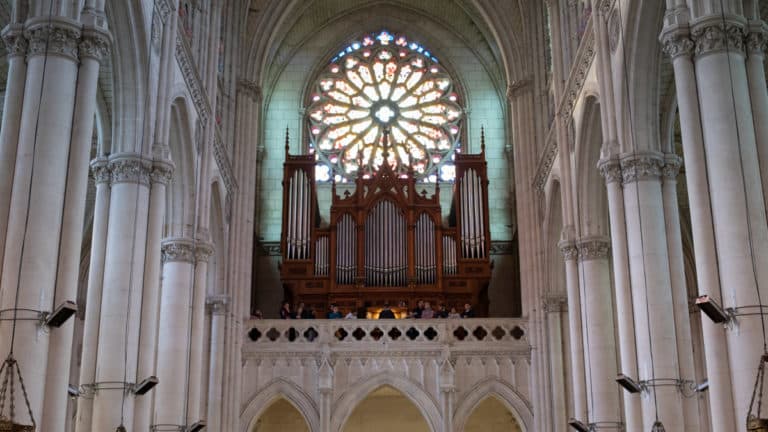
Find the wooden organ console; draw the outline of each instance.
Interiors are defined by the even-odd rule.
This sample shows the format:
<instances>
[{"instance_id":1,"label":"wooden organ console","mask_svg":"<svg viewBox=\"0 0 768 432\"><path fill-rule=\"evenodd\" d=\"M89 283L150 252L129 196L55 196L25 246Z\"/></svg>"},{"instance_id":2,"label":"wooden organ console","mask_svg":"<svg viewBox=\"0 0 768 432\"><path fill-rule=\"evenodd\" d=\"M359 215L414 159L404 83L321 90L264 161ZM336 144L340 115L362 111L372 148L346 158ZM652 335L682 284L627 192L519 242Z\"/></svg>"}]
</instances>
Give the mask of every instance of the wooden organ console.
<instances>
[{"instance_id":1,"label":"wooden organ console","mask_svg":"<svg viewBox=\"0 0 768 432\"><path fill-rule=\"evenodd\" d=\"M441 303L461 311L465 303L471 303L479 316L487 315L487 289L491 274L487 168L484 145L479 155L455 153L456 178L448 222L443 224L439 183L435 187L435 193L429 196L412 174L399 175L386 163L368 178L358 175L354 182L354 192L345 191L342 197L337 194L336 183L332 184L330 212L326 225L321 224L314 173L316 161L314 155L290 155L286 147L283 183L283 212L281 242L282 260L280 270L285 298L294 304L301 302L312 307L321 318L330 304L337 304L343 311L378 310L386 301L394 307L403 302L410 308L414 308L418 300L430 301L434 309Z\"/></svg>"}]
</instances>

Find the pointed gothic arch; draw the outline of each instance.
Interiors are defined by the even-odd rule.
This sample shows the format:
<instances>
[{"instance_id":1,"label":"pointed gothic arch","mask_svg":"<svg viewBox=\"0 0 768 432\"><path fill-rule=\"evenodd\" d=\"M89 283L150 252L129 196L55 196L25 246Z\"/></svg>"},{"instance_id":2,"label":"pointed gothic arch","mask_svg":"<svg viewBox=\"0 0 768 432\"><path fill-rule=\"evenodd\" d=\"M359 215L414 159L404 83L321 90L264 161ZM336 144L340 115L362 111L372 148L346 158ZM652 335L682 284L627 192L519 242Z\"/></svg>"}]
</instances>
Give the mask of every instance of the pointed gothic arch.
<instances>
[{"instance_id":1,"label":"pointed gothic arch","mask_svg":"<svg viewBox=\"0 0 768 432\"><path fill-rule=\"evenodd\" d=\"M242 412L240 416L242 428L241 432L251 432L262 414L277 400L282 398L289 402L303 417L310 431L311 432L320 432L320 420L318 408L310 395L305 392L295 384L282 378L277 378L267 385L253 397Z\"/></svg>"},{"instance_id":2,"label":"pointed gothic arch","mask_svg":"<svg viewBox=\"0 0 768 432\"><path fill-rule=\"evenodd\" d=\"M488 397L495 396L510 411L517 421L523 432L531 431L533 427L533 413L529 402L527 401L510 386L507 384L494 379L487 379L476 384L461 400L456 402L457 409L455 411L453 418L453 422L454 430L464 430L466 424L469 418L478 406Z\"/></svg>"},{"instance_id":3,"label":"pointed gothic arch","mask_svg":"<svg viewBox=\"0 0 768 432\"><path fill-rule=\"evenodd\" d=\"M342 394L335 403L335 408L331 415L331 431L341 431L358 404L374 391L384 386L390 386L401 393L418 408L432 432L441 431L443 426L441 412L437 401L417 383L390 371L386 371L370 377L365 377L350 385L347 391Z\"/></svg>"}]
</instances>

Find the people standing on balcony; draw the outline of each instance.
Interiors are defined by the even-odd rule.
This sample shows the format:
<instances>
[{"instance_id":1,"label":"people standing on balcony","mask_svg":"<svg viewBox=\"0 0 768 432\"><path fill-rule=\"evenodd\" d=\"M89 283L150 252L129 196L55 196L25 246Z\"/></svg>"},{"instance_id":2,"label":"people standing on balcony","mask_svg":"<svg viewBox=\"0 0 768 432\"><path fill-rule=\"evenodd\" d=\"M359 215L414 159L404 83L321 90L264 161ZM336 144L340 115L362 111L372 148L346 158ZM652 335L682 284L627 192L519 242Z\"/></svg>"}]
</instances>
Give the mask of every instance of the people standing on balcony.
<instances>
[{"instance_id":1,"label":"people standing on balcony","mask_svg":"<svg viewBox=\"0 0 768 432\"><path fill-rule=\"evenodd\" d=\"M424 304L424 308L421 313L421 318L426 319L430 319L435 317L435 312L431 307L430 303L429 302L425 302Z\"/></svg>"},{"instance_id":2,"label":"people standing on balcony","mask_svg":"<svg viewBox=\"0 0 768 432\"><path fill-rule=\"evenodd\" d=\"M279 313L280 319L291 319L295 317L296 316L292 316L290 303L288 301L284 301L281 308Z\"/></svg>"},{"instance_id":3,"label":"people standing on balcony","mask_svg":"<svg viewBox=\"0 0 768 432\"><path fill-rule=\"evenodd\" d=\"M461 314L458 313L455 307L452 307L449 314L448 313L448 318L457 318L455 319L461 318Z\"/></svg>"},{"instance_id":4,"label":"people standing on balcony","mask_svg":"<svg viewBox=\"0 0 768 432\"><path fill-rule=\"evenodd\" d=\"M396 318L393 311L391 309L389 303L385 303L382 310L379 312L378 319L394 319Z\"/></svg>"},{"instance_id":5,"label":"people standing on balcony","mask_svg":"<svg viewBox=\"0 0 768 432\"><path fill-rule=\"evenodd\" d=\"M434 318L447 318L449 317L449 313L445 305L441 303L438 309L435 313Z\"/></svg>"},{"instance_id":6,"label":"people standing on balcony","mask_svg":"<svg viewBox=\"0 0 768 432\"><path fill-rule=\"evenodd\" d=\"M342 316L337 305L333 304L332 303L330 311L328 312L327 317L329 319L340 319L343 317Z\"/></svg>"},{"instance_id":7,"label":"people standing on balcony","mask_svg":"<svg viewBox=\"0 0 768 432\"><path fill-rule=\"evenodd\" d=\"M424 301L420 299L417 303L417 307L413 310L410 317L415 319L419 319L422 318L422 314L424 307Z\"/></svg>"},{"instance_id":8,"label":"people standing on balcony","mask_svg":"<svg viewBox=\"0 0 768 432\"><path fill-rule=\"evenodd\" d=\"M297 311L298 317L302 319L315 319L316 317L315 313L312 307L311 306L307 307L305 307L304 303L300 303L299 307L301 308L301 312Z\"/></svg>"},{"instance_id":9,"label":"people standing on balcony","mask_svg":"<svg viewBox=\"0 0 768 432\"><path fill-rule=\"evenodd\" d=\"M464 310L461 314L461 318L475 318L475 316L476 316L474 311L469 303L464 304Z\"/></svg>"}]
</instances>

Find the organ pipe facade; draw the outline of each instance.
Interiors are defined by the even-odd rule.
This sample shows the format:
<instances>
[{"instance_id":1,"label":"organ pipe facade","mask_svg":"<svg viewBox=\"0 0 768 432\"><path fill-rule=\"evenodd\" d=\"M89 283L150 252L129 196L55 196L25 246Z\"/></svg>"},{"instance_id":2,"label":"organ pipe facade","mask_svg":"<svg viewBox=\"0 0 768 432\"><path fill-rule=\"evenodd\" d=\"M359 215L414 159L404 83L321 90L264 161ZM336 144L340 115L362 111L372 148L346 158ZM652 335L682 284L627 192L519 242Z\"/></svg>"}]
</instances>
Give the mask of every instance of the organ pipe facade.
<instances>
[{"instance_id":1,"label":"organ pipe facade","mask_svg":"<svg viewBox=\"0 0 768 432\"><path fill-rule=\"evenodd\" d=\"M347 310L376 309L388 301L392 306L403 303L412 308L419 299L460 309L464 303L471 303L481 315L487 311L487 290L492 267L489 259L490 235L488 220L487 170L483 145L483 151L474 155L455 153L456 181L452 186L451 216L444 220L440 202L441 186L437 184L432 195L427 193L412 171L398 174L386 163L373 176L356 177L354 191L338 195L335 183L332 187L330 214L320 216L317 201L317 186L314 179L315 159L313 155L290 155L286 149L283 186L283 211L281 276L286 299L296 303L302 302L318 311L324 311L332 302Z\"/></svg>"}]
</instances>

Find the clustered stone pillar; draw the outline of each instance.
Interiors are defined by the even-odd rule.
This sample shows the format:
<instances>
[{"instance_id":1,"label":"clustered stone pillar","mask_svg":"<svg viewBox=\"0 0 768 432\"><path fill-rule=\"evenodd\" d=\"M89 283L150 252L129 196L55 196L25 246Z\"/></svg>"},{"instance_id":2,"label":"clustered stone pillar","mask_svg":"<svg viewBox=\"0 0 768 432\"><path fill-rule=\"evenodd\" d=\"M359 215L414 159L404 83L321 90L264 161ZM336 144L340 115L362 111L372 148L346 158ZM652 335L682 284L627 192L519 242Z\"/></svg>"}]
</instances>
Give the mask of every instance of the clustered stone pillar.
<instances>
[{"instance_id":1,"label":"clustered stone pillar","mask_svg":"<svg viewBox=\"0 0 768 432\"><path fill-rule=\"evenodd\" d=\"M620 162L616 159L609 159L600 162L599 168L606 182L610 227L615 300L616 304L619 349L620 359L620 372L629 376L638 377L637 356L635 341L635 323L631 293L625 212ZM628 431L640 430L642 426L642 416L639 398L625 391L623 397L625 425Z\"/></svg>"},{"instance_id":2,"label":"clustered stone pillar","mask_svg":"<svg viewBox=\"0 0 768 432\"><path fill-rule=\"evenodd\" d=\"M621 427L621 417L619 404L618 391L615 381L617 370L616 345L615 347L613 305L611 291L609 256L610 246L608 239L601 237L584 237L577 242L579 269L581 274L584 321L585 332L584 337L587 359L586 367L588 387L587 392L589 404L589 423L598 428L612 428Z\"/></svg>"},{"instance_id":3,"label":"clustered stone pillar","mask_svg":"<svg viewBox=\"0 0 768 432\"><path fill-rule=\"evenodd\" d=\"M187 415L187 424L192 424L204 418L201 413L203 378L208 375L203 371L203 363L204 349L206 345L205 336L205 328L206 318L205 313L208 261L213 251L213 245L206 242L197 242L195 249L195 261L194 284L192 296L192 307L190 341L189 393L189 405Z\"/></svg>"},{"instance_id":4,"label":"clustered stone pillar","mask_svg":"<svg viewBox=\"0 0 768 432\"><path fill-rule=\"evenodd\" d=\"M109 161L112 174L103 282L98 334L97 363L95 383L80 383L94 388L94 404L91 431L111 431L122 423L129 430L133 430L133 417L134 397L129 390L137 375L137 364L144 270L150 180L152 161L134 153L121 153L110 156Z\"/></svg>"},{"instance_id":5,"label":"clustered stone pillar","mask_svg":"<svg viewBox=\"0 0 768 432\"><path fill-rule=\"evenodd\" d=\"M222 354L224 351L226 316L228 312L230 300L228 296L220 295L208 297L207 302L211 314L210 351L210 366L209 371L210 375L207 399L208 400L207 427L211 430L222 430L222 408L224 373L224 358Z\"/></svg>"},{"instance_id":6,"label":"clustered stone pillar","mask_svg":"<svg viewBox=\"0 0 768 432\"><path fill-rule=\"evenodd\" d=\"M580 291L579 275L577 259L579 254L575 243L571 241L564 241L559 245L565 261L568 317L570 348L571 385L573 394L574 418L583 421L587 420L587 404L584 353L584 346L582 334L582 325Z\"/></svg>"}]
</instances>

